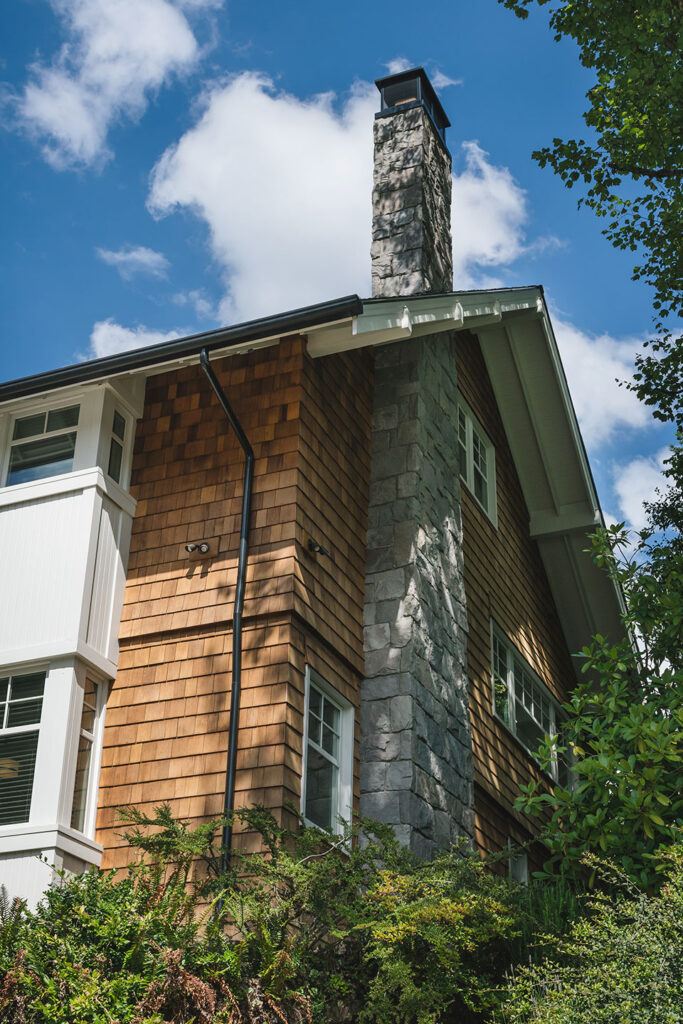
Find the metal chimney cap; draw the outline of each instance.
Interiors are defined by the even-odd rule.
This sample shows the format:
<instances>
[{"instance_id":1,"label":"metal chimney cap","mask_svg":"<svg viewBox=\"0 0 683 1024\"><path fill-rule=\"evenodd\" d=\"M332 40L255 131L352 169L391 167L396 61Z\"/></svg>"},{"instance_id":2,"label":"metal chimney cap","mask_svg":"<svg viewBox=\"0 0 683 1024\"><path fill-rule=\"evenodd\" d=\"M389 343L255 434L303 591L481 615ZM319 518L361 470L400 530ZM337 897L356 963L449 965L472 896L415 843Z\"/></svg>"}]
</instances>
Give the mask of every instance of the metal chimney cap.
<instances>
[{"instance_id":1,"label":"metal chimney cap","mask_svg":"<svg viewBox=\"0 0 683 1024\"><path fill-rule=\"evenodd\" d=\"M423 67L417 67L378 79L374 81L381 95L381 107L375 118L388 116L415 106L424 106L429 114L441 141L445 144L445 129L450 126L450 122L432 85Z\"/></svg>"}]
</instances>

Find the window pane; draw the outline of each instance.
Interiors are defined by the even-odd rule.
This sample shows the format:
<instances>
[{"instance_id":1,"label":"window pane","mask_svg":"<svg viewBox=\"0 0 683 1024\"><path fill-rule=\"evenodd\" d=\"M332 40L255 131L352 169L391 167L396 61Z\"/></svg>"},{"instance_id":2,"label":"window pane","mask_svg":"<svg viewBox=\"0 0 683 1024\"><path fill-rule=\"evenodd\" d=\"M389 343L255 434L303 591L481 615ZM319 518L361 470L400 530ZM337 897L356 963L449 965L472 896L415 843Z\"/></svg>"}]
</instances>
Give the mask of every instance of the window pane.
<instances>
[{"instance_id":1,"label":"window pane","mask_svg":"<svg viewBox=\"0 0 683 1024\"><path fill-rule=\"evenodd\" d=\"M475 465L473 472L473 487L475 495L479 502L486 508L488 508L488 490L486 482Z\"/></svg>"},{"instance_id":2,"label":"window pane","mask_svg":"<svg viewBox=\"0 0 683 1024\"><path fill-rule=\"evenodd\" d=\"M21 418L15 421L13 433L13 440L15 440L42 434L44 430L45 416L45 412L39 414Z\"/></svg>"},{"instance_id":3,"label":"window pane","mask_svg":"<svg viewBox=\"0 0 683 1024\"><path fill-rule=\"evenodd\" d=\"M38 738L38 731L11 736L0 736L0 825L28 822L29 818Z\"/></svg>"},{"instance_id":4,"label":"window pane","mask_svg":"<svg viewBox=\"0 0 683 1024\"><path fill-rule=\"evenodd\" d=\"M84 830L87 801L87 794L90 768L92 745L91 741L81 735L79 743L71 819L71 827L80 831Z\"/></svg>"},{"instance_id":5,"label":"window pane","mask_svg":"<svg viewBox=\"0 0 683 1024\"><path fill-rule=\"evenodd\" d=\"M115 411L114 414L112 432L122 440L124 439L125 429L125 418Z\"/></svg>"},{"instance_id":6,"label":"window pane","mask_svg":"<svg viewBox=\"0 0 683 1024\"><path fill-rule=\"evenodd\" d=\"M0 705L6 700L8 690L8 686L9 680L5 678L0 680ZM0 709L0 727L2 727L2 714Z\"/></svg>"},{"instance_id":7,"label":"window pane","mask_svg":"<svg viewBox=\"0 0 683 1024\"><path fill-rule=\"evenodd\" d=\"M322 696L319 691L312 686L310 686L309 695L309 710L320 718L321 716Z\"/></svg>"},{"instance_id":8,"label":"window pane","mask_svg":"<svg viewBox=\"0 0 683 1024\"><path fill-rule=\"evenodd\" d=\"M8 728L40 723L42 704L42 698L31 700L14 702L10 701L6 726Z\"/></svg>"},{"instance_id":9,"label":"window pane","mask_svg":"<svg viewBox=\"0 0 683 1024\"><path fill-rule=\"evenodd\" d=\"M69 433L14 446L11 451L10 463L7 484L16 484L44 478L71 471L73 467L73 458L75 447L76 433Z\"/></svg>"},{"instance_id":10,"label":"window pane","mask_svg":"<svg viewBox=\"0 0 683 1024\"><path fill-rule=\"evenodd\" d=\"M83 710L81 713L81 728L88 732L92 732L95 726L95 695L93 691L88 690L88 685L95 686L89 678L86 682L86 688L83 697Z\"/></svg>"},{"instance_id":11,"label":"window pane","mask_svg":"<svg viewBox=\"0 0 683 1024\"><path fill-rule=\"evenodd\" d=\"M322 745L323 749L336 759L338 758L338 737L336 733L331 730L328 726L324 725L322 731Z\"/></svg>"},{"instance_id":12,"label":"window pane","mask_svg":"<svg viewBox=\"0 0 683 1024\"><path fill-rule=\"evenodd\" d=\"M16 676L12 678L11 696L11 700L24 699L34 697L42 697L44 693L45 677L45 673L34 673L29 675Z\"/></svg>"},{"instance_id":13,"label":"window pane","mask_svg":"<svg viewBox=\"0 0 683 1024\"><path fill-rule=\"evenodd\" d=\"M121 445L112 437L110 444L110 449L108 467L107 471L109 476L118 483L120 480L122 460L123 450Z\"/></svg>"},{"instance_id":14,"label":"window pane","mask_svg":"<svg viewBox=\"0 0 683 1024\"><path fill-rule=\"evenodd\" d=\"M323 829L332 830L336 814L335 803L337 784L337 768L321 754L309 745L307 752L306 787L306 797L305 814L306 818Z\"/></svg>"},{"instance_id":15,"label":"window pane","mask_svg":"<svg viewBox=\"0 0 683 1024\"><path fill-rule=\"evenodd\" d=\"M48 413L46 430L49 432L77 426L79 417L79 406L68 407L68 408L53 410Z\"/></svg>"},{"instance_id":16,"label":"window pane","mask_svg":"<svg viewBox=\"0 0 683 1024\"><path fill-rule=\"evenodd\" d=\"M488 492L487 481L488 475L486 446L477 433L473 429L473 484L475 495L482 505L487 507L488 503Z\"/></svg>"},{"instance_id":17,"label":"window pane","mask_svg":"<svg viewBox=\"0 0 683 1024\"><path fill-rule=\"evenodd\" d=\"M516 733L521 741L532 753L536 751L544 738L544 732L540 726L535 722L518 700L515 705L516 717Z\"/></svg>"},{"instance_id":18,"label":"window pane","mask_svg":"<svg viewBox=\"0 0 683 1024\"><path fill-rule=\"evenodd\" d=\"M323 722L337 733L339 730L339 722L340 710L325 697L323 705Z\"/></svg>"}]
</instances>

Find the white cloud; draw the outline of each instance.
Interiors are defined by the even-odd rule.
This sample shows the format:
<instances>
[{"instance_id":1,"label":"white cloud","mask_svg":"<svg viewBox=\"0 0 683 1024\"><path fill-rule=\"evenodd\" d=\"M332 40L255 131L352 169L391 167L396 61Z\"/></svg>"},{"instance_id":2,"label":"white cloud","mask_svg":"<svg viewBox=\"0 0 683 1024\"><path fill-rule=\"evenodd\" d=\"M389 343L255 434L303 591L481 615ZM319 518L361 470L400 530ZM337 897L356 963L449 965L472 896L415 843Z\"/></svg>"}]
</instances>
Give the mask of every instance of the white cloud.
<instances>
[{"instance_id":1,"label":"white cloud","mask_svg":"<svg viewBox=\"0 0 683 1024\"><path fill-rule=\"evenodd\" d=\"M209 8L216 5L213 0L70 0L51 0L53 8L65 24L67 41L49 64L38 62L30 68L30 79L16 105L19 122L39 139L44 140L43 153L47 161L57 169L96 164L109 156L106 141L110 126L123 118L138 119L144 111L151 92L161 87L171 75L189 70L199 60L199 47L182 7Z\"/></svg>"},{"instance_id":2,"label":"white cloud","mask_svg":"<svg viewBox=\"0 0 683 1024\"><path fill-rule=\"evenodd\" d=\"M90 358L98 358L141 347L152 345L182 337L184 332L180 331L165 332L140 326L133 328L129 328L119 325L113 319L109 318L103 321L96 322L93 327L90 338Z\"/></svg>"},{"instance_id":3,"label":"white cloud","mask_svg":"<svg viewBox=\"0 0 683 1024\"><path fill-rule=\"evenodd\" d=\"M351 292L369 294L372 160L371 121L378 101L372 85L359 82L339 110L329 94L304 101L276 90L267 77L249 72L212 88L206 95L198 123L164 154L153 172L149 200L150 211L160 216L182 208L191 210L209 225L211 250L224 273L226 295L220 310L223 320L239 320ZM454 178L454 210L453 221L455 281L456 288L497 286L502 280L490 271L504 267L522 254L553 240L525 244L526 196L507 168L494 166L477 142L467 142L465 170ZM392 69L406 62L395 61Z\"/></svg>"},{"instance_id":4,"label":"white cloud","mask_svg":"<svg viewBox=\"0 0 683 1024\"><path fill-rule=\"evenodd\" d=\"M387 69L388 75L393 75L401 73L403 71L408 70L414 67L412 63L404 57L397 57L384 64Z\"/></svg>"},{"instance_id":5,"label":"white cloud","mask_svg":"<svg viewBox=\"0 0 683 1024\"><path fill-rule=\"evenodd\" d=\"M481 268L491 268L510 264L525 251L524 230L528 215L525 191L517 184L508 168L495 166L488 161L488 155L475 140L462 143L465 154L465 170L453 177L452 231L455 288L496 287L502 283L500 277L484 274Z\"/></svg>"},{"instance_id":6,"label":"white cloud","mask_svg":"<svg viewBox=\"0 0 683 1024\"><path fill-rule=\"evenodd\" d=\"M165 277L170 263L163 254L143 246L134 246L130 245L116 251L100 248L96 248L96 254L108 265L117 269L123 279L130 280L135 274L142 273L157 277Z\"/></svg>"},{"instance_id":7,"label":"white cloud","mask_svg":"<svg viewBox=\"0 0 683 1024\"><path fill-rule=\"evenodd\" d=\"M203 289L195 289L187 292L181 292L174 295L173 300L178 306L190 306L200 319L219 321L219 311L216 307L215 303L207 296Z\"/></svg>"},{"instance_id":8,"label":"white cloud","mask_svg":"<svg viewBox=\"0 0 683 1024\"><path fill-rule=\"evenodd\" d=\"M463 78L455 79L451 78L447 75L439 70L437 70L431 74L430 78L433 85L436 90L441 90L450 86L455 86L463 84Z\"/></svg>"},{"instance_id":9,"label":"white cloud","mask_svg":"<svg viewBox=\"0 0 683 1024\"><path fill-rule=\"evenodd\" d=\"M621 515L631 527L637 530L643 529L646 525L646 517L642 502L655 500L657 488L665 490L668 482L663 474L665 458L670 454L668 447L651 456L638 456L626 464L615 466L613 471L614 489L618 498Z\"/></svg>"},{"instance_id":10,"label":"white cloud","mask_svg":"<svg viewBox=\"0 0 683 1024\"><path fill-rule=\"evenodd\" d=\"M625 430L642 429L654 425L649 411L627 387L620 387L616 380L627 380L631 376L635 352L640 346L640 339L632 338L616 339L608 335L592 336L560 318L553 317L553 324L573 401L583 436L590 449L609 442Z\"/></svg>"},{"instance_id":11,"label":"white cloud","mask_svg":"<svg viewBox=\"0 0 683 1024\"><path fill-rule=\"evenodd\" d=\"M275 93L271 80L249 72L211 89L198 123L162 156L153 173L148 206L158 216L183 207L191 209L209 225L213 254L224 271L226 293L220 312L225 321L240 320L356 291L366 293L369 287L372 162L372 117L376 107L376 91L366 83L357 85L338 113L329 94L304 101L285 93Z\"/></svg>"}]
</instances>

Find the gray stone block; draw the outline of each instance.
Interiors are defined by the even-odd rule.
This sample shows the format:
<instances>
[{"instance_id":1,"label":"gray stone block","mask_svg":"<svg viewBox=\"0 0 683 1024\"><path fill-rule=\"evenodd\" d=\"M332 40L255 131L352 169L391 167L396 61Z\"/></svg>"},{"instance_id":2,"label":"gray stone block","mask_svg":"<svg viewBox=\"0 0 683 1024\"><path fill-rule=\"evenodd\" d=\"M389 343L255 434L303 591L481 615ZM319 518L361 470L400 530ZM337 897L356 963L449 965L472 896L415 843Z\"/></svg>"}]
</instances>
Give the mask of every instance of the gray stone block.
<instances>
[{"instance_id":1,"label":"gray stone block","mask_svg":"<svg viewBox=\"0 0 683 1024\"><path fill-rule=\"evenodd\" d=\"M377 792L367 792L363 794L362 803L362 813L366 816L374 819L379 822L392 824L401 822L399 801L401 794L395 791L379 791Z\"/></svg>"},{"instance_id":2,"label":"gray stone block","mask_svg":"<svg viewBox=\"0 0 683 1024\"><path fill-rule=\"evenodd\" d=\"M413 723L413 700L411 696L407 695L401 695L393 698L391 702L391 729L395 732L399 732L405 729L410 729Z\"/></svg>"}]
</instances>

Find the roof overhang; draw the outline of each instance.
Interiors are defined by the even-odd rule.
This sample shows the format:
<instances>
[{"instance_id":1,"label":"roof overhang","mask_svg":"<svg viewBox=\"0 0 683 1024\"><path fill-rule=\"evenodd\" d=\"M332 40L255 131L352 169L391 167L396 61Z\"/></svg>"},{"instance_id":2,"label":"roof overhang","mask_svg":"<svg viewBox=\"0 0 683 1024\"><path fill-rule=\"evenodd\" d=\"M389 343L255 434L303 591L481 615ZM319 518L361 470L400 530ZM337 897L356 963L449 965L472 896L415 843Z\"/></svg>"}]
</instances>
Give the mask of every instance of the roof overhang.
<instances>
[{"instance_id":1,"label":"roof overhang","mask_svg":"<svg viewBox=\"0 0 683 1024\"><path fill-rule=\"evenodd\" d=\"M529 512L531 536L537 541L570 651L577 652L598 632L617 637L623 634L620 616L624 602L616 586L596 567L589 553L587 535L603 522L597 496L541 287L532 287L362 300L355 295L226 328L79 364L0 385L0 404L6 406L31 396L123 376L144 377L197 362L204 347L218 357L276 344L283 336L306 335L310 356L318 358L344 351L430 335L468 330L477 333Z\"/></svg>"},{"instance_id":2,"label":"roof overhang","mask_svg":"<svg viewBox=\"0 0 683 1024\"><path fill-rule=\"evenodd\" d=\"M621 616L624 607L621 592L593 562L588 537L604 521L541 286L534 287L364 301L363 312L349 323L332 325L309 333L309 351L314 358L345 350L445 332L473 331L478 337L529 512L531 536L537 541L570 652L577 653L598 632L615 638L623 635Z\"/></svg>"}]
</instances>

